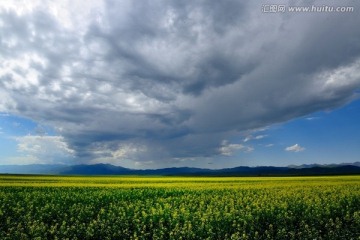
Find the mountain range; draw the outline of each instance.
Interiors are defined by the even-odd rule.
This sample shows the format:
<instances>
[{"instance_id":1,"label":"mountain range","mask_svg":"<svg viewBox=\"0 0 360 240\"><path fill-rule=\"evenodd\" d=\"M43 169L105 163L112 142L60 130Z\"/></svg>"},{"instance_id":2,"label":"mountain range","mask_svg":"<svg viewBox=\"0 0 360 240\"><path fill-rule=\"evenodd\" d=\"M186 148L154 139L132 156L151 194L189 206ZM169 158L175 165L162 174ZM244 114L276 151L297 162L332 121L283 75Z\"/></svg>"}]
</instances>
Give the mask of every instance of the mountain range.
<instances>
[{"instance_id":1,"label":"mountain range","mask_svg":"<svg viewBox=\"0 0 360 240\"><path fill-rule=\"evenodd\" d=\"M354 163L332 164L323 165L319 164L301 165L300 166L292 165L285 167L263 166L254 167L242 166L232 168L216 169L209 169L185 167L179 167L156 169L148 169L142 170L126 168L109 164L77 165L51 165L43 164L21 165L0 165L0 174L37 174L60 175L153 175L176 176L292 176L315 175L337 175L360 174L360 162L356 162Z\"/></svg>"}]
</instances>

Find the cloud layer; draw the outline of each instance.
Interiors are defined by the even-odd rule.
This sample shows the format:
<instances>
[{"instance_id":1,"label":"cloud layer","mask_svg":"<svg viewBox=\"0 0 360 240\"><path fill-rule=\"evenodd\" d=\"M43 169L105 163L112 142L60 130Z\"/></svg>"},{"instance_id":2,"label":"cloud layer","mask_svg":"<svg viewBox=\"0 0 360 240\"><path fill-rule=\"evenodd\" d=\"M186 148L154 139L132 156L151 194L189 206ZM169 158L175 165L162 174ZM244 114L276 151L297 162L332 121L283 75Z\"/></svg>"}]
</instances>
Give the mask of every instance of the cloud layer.
<instances>
[{"instance_id":1,"label":"cloud layer","mask_svg":"<svg viewBox=\"0 0 360 240\"><path fill-rule=\"evenodd\" d=\"M233 137L241 133L279 123L318 111L336 108L354 99L360 86L360 15L355 13L297 14L291 13L267 14L261 13L261 1L229 1L225 2L203 1L109 1L99 1L25 2L19 7L10 2L0 7L0 111L29 118L54 127L67 147L78 162L103 161L119 164L125 159L137 162L160 162L166 160L179 160L232 155L234 151L251 150L250 146L227 142ZM345 5L349 3L358 11L360 7L360 2L341 1ZM334 0L326 4L337 4Z\"/></svg>"}]
</instances>

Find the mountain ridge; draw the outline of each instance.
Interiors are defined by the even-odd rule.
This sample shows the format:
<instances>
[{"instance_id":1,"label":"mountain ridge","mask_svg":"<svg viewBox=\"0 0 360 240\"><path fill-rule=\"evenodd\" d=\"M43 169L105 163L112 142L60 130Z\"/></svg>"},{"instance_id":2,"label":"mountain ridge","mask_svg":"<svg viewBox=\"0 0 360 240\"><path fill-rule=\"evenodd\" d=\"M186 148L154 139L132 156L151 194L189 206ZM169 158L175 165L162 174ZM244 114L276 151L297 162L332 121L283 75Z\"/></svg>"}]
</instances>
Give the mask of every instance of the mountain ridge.
<instances>
[{"instance_id":1,"label":"mountain ridge","mask_svg":"<svg viewBox=\"0 0 360 240\"><path fill-rule=\"evenodd\" d=\"M245 166L241 166L230 168L216 169L212 169L188 167L175 167L155 169L132 169L103 163L88 165L84 164L76 165L46 164L14 165L0 165L0 174L38 174L61 175L146 175L189 176L268 176L287 175L291 176L302 175L335 175L360 174L360 162L356 162L352 163L330 164L314 164L292 165L284 167L266 166L259 166L253 167Z\"/></svg>"}]
</instances>

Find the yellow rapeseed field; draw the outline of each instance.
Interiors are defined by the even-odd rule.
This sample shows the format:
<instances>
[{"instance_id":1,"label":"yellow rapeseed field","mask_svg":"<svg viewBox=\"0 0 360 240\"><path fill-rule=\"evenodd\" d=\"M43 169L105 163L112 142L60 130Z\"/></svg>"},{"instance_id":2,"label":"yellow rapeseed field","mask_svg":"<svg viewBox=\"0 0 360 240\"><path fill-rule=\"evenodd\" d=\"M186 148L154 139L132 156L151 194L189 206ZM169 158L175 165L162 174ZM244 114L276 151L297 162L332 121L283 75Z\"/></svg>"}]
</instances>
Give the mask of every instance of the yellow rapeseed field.
<instances>
[{"instance_id":1,"label":"yellow rapeseed field","mask_svg":"<svg viewBox=\"0 0 360 240\"><path fill-rule=\"evenodd\" d=\"M0 239L360 239L360 176L302 177L171 177L103 176L90 177L70 176L22 176L0 175Z\"/></svg>"}]
</instances>

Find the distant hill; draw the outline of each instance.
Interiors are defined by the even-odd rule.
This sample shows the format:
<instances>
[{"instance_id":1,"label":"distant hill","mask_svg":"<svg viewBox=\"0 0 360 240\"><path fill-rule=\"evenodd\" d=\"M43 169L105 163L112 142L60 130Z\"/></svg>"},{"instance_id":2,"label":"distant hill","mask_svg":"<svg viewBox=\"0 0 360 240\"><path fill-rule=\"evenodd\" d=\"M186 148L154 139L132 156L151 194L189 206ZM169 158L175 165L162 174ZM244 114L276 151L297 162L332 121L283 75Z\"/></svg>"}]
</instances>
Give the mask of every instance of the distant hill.
<instances>
[{"instance_id":1,"label":"distant hill","mask_svg":"<svg viewBox=\"0 0 360 240\"><path fill-rule=\"evenodd\" d=\"M305 168L322 167L329 167L346 166L355 166L360 167L360 162L355 162L353 163L348 163L332 164L311 164L295 165L290 165L287 167L292 168Z\"/></svg>"},{"instance_id":2,"label":"distant hill","mask_svg":"<svg viewBox=\"0 0 360 240\"><path fill-rule=\"evenodd\" d=\"M77 165L44 165L40 164L28 165L0 165L0 173L7 174L42 174L65 175L151 175L184 176L293 176L316 175L337 175L360 174L360 162L355 163L337 164L322 165L316 164L296 166L280 167L266 166L252 167L242 166L231 168L218 169L214 170L208 169L186 167L174 168L153 169L139 170L126 168L109 164Z\"/></svg>"},{"instance_id":3,"label":"distant hill","mask_svg":"<svg viewBox=\"0 0 360 240\"><path fill-rule=\"evenodd\" d=\"M126 168L124 168L119 166L115 166L110 164L95 164L93 165L75 165L60 169L59 174L76 175L114 175L127 174L133 170Z\"/></svg>"}]
</instances>

